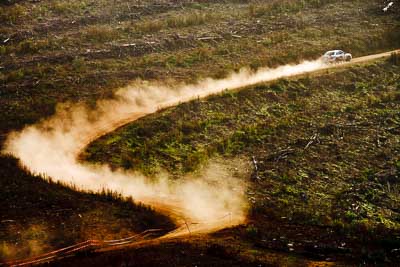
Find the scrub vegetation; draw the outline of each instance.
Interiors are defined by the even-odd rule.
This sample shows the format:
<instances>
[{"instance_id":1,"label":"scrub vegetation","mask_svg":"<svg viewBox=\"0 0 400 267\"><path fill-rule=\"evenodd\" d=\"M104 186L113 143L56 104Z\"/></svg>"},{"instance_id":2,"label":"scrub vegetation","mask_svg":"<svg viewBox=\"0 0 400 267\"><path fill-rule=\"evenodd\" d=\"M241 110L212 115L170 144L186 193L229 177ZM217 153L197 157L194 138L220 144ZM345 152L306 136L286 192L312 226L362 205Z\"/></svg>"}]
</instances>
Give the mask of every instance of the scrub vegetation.
<instances>
[{"instance_id":1,"label":"scrub vegetation","mask_svg":"<svg viewBox=\"0 0 400 267\"><path fill-rule=\"evenodd\" d=\"M247 159L250 163L256 161L257 169L251 176L247 193L251 208L247 224L210 235L157 244L147 248L128 248L119 252L79 256L60 263L67 265L129 264L140 261L145 265L185 265L250 266L267 264L302 265L328 260L346 264L375 263L396 263L400 258L399 155L399 89L399 54L393 54L389 59L257 85L178 105L141 119L97 140L82 154L81 161L106 162L113 167L139 170L150 176L166 170L175 180L213 160ZM222 78L243 67L254 69L265 66L271 67L317 58L327 50L339 48L352 53L354 57L397 49L400 41L400 19L398 3L387 12L382 12L384 1L372 0L284 0L258 1L254 0L114 1L101 0L39 1L9 0L0 2L0 146L8 133L51 116L60 102L80 102L92 106L97 100L111 97L116 90L138 79L174 82L193 82L205 77ZM0 258L14 259L34 255L91 238L107 239L125 237L149 228L170 229L174 227L169 219L142 205L113 192L78 192L49 178L29 173L12 156L0 156Z\"/></svg>"}]
</instances>

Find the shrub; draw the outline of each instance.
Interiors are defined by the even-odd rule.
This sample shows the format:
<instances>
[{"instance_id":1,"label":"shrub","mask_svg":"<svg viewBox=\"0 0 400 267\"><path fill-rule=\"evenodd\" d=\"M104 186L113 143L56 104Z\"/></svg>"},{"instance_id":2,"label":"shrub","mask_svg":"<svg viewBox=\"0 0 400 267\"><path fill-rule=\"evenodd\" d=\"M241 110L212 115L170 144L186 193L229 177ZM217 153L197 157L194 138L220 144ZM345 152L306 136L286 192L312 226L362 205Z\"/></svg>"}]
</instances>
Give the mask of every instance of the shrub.
<instances>
[{"instance_id":1,"label":"shrub","mask_svg":"<svg viewBox=\"0 0 400 267\"><path fill-rule=\"evenodd\" d=\"M143 33L147 33L156 32L160 31L162 29L163 25L161 21L157 21L149 20L150 21L145 21L138 23L134 26L136 31Z\"/></svg>"},{"instance_id":2,"label":"shrub","mask_svg":"<svg viewBox=\"0 0 400 267\"><path fill-rule=\"evenodd\" d=\"M9 7L0 7L0 22L3 23L8 23L12 24L16 22L17 22L18 19L25 14L25 9L21 6L17 4L13 5L15 6Z\"/></svg>"},{"instance_id":3,"label":"shrub","mask_svg":"<svg viewBox=\"0 0 400 267\"><path fill-rule=\"evenodd\" d=\"M78 57L74 59L72 63L72 66L75 71L80 72L84 70L86 66L85 61L83 58L79 57Z\"/></svg>"},{"instance_id":4,"label":"shrub","mask_svg":"<svg viewBox=\"0 0 400 267\"><path fill-rule=\"evenodd\" d=\"M181 15L177 16L169 17L166 22L167 26L171 28L179 28L203 24L213 19L213 16L207 13L193 12L193 13L186 15Z\"/></svg>"},{"instance_id":5,"label":"shrub","mask_svg":"<svg viewBox=\"0 0 400 267\"><path fill-rule=\"evenodd\" d=\"M7 50L8 49L4 46L0 46L0 55L2 55L6 54Z\"/></svg>"},{"instance_id":6,"label":"shrub","mask_svg":"<svg viewBox=\"0 0 400 267\"><path fill-rule=\"evenodd\" d=\"M22 54L32 54L36 53L41 50L44 50L53 49L57 47L57 43L53 40L48 39L44 40L35 40L29 39L23 41L19 43L15 50L15 52Z\"/></svg>"},{"instance_id":7,"label":"shrub","mask_svg":"<svg viewBox=\"0 0 400 267\"><path fill-rule=\"evenodd\" d=\"M346 210L345 216L348 221L351 222L357 219L358 218L357 214L352 211L348 210L347 212Z\"/></svg>"},{"instance_id":8,"label":"shrub","mask_svg":"<svg viewBox=\"0 0 400 267\"><path fill-rule=\"evenodd\" d=\"M389 62L393 64L394 65L400 65L400 53L398 52L393 52L390 57L389 60Z\"/></svg>"},{"instance_id":9,"label":"shrub","mask_svg":"<svg viewBox=\"0 0 400 267\"><path fill-rule=\"evenodd\" d=\"M86 38L87 39L91 41L103 42L112 40L118 37L118 35L119 35L117 31L111 27L107 25L102 25L100 26L91 26L87 29L85 34Z\"/></svg>"},{"instance_id":10,"label":"shrub","mask_svg":"<svg viewBox=\"0 0 400 267\"><path fill-rule=\"evenodd\" d=\"M52 8L54 12L60 15L65 14L72 14L80 12L85 9L87 4L83 1L71 2L73 1L57 1L53 3Z\"/></svg>"},{"instance_id":11,"label":"shrub","mask_svg":"<svg viewBox=\"0 0 400 267\"><path fill-rule=\"evenodd\" d=\"M18 48L17 47L18 52L25 53L34 53L38 51L37 47L35 45L34 41L30 40L26 40L19 43Z\"/></svg>"},{"instance_id":12,"label":"shrub","mask_svg":"<svg viewBox=\"0 0 400 267\"><path fill-rule=\"evenodd\" d=\"M12 82L17 81L23 78L24 76L25 75L23 70L22 69L18 69L20 70L13 71L8 74L7 79L8 82Z\"/></svg>"},{"instance_id":13,"label":"shrub","mask_svg":"<svg viewBox=\"0 0 400 267\"><path fill-rule=\"evenodd\" d=\"M246 236L251 239L254 239L258 237L259 236L259 232L258 228L253 225L249 225L246 229Z\"/></svg>"},{"instance_id":14,"label":"shrub","mask_svg":"<svg viewBox=\"0 0 400 267\"><path fill-rule=\"evenodd\" d=\"M250 4L248 12L249 12L249 16L254 17L260 17L264 15L268 12L268 8L266 6L262 6L253 4Z\"/></svg>"},{"instance_id":15,"label":"shrub","mask_svg":"<svg viewBox=\"0 0 400 267\"><path fill-rule=\"evenodd\" d=\"M294 13L298 12L307 7L315 8L319 8L332 1L310 0L302 0L300 1L286 0L284 1L271 1L267 3L259 4L253 4L249 5L249 9L248 14L252 17L260 17L264 15L273 15L282 12L289 12Z\"/></svg>"},{"instance_id":16,"label":"shrub","mask_svg":"<svg viewBox=\"0 0 400 267\"><path fill-rule=\"evenodd\" d=\"M186 15L177 15L168 17L166 20L149 20L138 23L134 26L135 30L142 33L150 33L157 32L164 28L180 28L198 25L203 24L217 17L209 13L193 12Z\"/></svg>"}]
</instances>

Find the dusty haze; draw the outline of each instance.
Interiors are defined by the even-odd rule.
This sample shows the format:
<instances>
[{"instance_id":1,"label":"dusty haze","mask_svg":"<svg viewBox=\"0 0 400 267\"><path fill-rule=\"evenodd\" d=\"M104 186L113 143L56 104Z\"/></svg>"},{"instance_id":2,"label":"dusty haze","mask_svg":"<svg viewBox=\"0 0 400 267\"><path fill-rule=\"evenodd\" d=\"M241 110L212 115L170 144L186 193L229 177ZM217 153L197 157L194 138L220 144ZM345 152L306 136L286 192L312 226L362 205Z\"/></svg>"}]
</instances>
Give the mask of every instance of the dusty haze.
<instances>
[{"instance_id":1,"label":"dusty haze","mask_svg":"<svg viewBox=\"0 0 400 267\"><path fill-rule=\"evenodd\" d=\"M186 177L179 182L171 182L166 175L150 180L140 173L121 170L112 170L106 165L95 165L79 162L78 156L88 143L100 136L124 124L156 111L160 108L170 106L196 98L261 82L314 71L325 67L320 61L307 61L297 65L288 65L272 69L264 68L254 72L244 69L224 79L204 79L195 84L180 84L173 86L162 85L158 83L137 82L116 92L115 98L98 102L96 108L91 110L82 105L66 104L59 105L54 116L8 136L2 153L10 153L20 159L22 164L35 173L43 174L68 184L74 184L82 189L96 191L106 188L120 192L124 195L154 206L178 219L183 219L190 222L199 222L201 226L197 226L198 231L209 231L240 223L245 220L248 204L244 193L246 188L244 182L232 178L231 174L222 164L210 164L200 177Z\"/></svg>"}]
</instances>

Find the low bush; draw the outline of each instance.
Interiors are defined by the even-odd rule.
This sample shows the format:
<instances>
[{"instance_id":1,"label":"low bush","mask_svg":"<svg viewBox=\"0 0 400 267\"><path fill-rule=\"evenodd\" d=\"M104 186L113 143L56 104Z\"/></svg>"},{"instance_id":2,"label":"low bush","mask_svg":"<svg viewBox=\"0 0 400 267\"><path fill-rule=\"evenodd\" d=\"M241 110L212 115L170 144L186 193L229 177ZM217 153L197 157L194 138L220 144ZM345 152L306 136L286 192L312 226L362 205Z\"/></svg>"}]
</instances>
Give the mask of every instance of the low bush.
<instances>
[{"instance_id":1,"label":"low bush","mask_svg":"<svg viewBox=\"0 0 400 267\"><path fill-rule=\"evenodd\" d=\"M400 52L396 52L392 53L389 59L390 63L392 63L394 65L400 65Z\"/></svg>"},{"instance_id":2,"label":"low bush","mask_svg":"<svg viewBox=\"0 0 400 267\"><path fill-rule=\"evenodd\" d=\"M90 41L101 42L111 41L112 40L118 38L119 35L117 30L114 29L110 26L106 25L102 25L100 26L90 26L86 31L85 35L86 39Z\"/></svg>"},{"instance_id":3,"label":"low bush","mask_svg":"<svg viewBox=\"0 0 400 267\"><path fill-rule=\"evenodd\" d=\"M51 7L53 11L59 15L66 15L78 13L82 12L86 7L87 5L85 1L55 1L52 5Z\"/></svg>"},{"instance_id":4,"label":"low bush","mask_svg":"<svg viewBox=\"0 0 400 267\"><path fill-rule=\"evenodd\" d=\"M25 13L25 8L18 4L13 5L15 6L7 7L0 7L0 23L13 24L17 22L19 18L21 18Z\"/></svg>"},{"instance_id":5,"label":"low bush","mask_svg":"<svg viewBox=\"0 0 400 267\"><path fill-rule=\"evenodd\" d=\"M250 226L247 226L246 230L246 234L248 238L253 239L257 238L259 236L259 232L258 228L253 225L248 225Z\"/></svg>"},{"instance_id":6,"label":"low bush","mask_svg":"<svg viewBox=\"0 0 400 267\"><path fill-rule=\"evenodd\" d=\"M213 14L200 12L192 12L188 14L182 15L177 15L171 16L166 19L162 20L149 20L143 21L134 25L135 31L142 33L152 33L160 31L161 29L174 28L181 28L193 26L200 25L213 20L217 17Z\"/></svg>"}]
</instances>

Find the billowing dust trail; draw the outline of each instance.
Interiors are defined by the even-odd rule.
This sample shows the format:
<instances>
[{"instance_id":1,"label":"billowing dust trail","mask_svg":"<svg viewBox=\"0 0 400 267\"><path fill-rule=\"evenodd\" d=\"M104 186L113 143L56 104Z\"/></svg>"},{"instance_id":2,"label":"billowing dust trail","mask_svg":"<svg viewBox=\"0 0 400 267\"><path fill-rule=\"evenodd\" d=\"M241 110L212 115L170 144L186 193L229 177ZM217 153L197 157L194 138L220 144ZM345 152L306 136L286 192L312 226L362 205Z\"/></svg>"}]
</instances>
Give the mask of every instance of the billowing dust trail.
<instances>
[{"instance_id":1,"label":"billowing dust trail","mask_svg":"<svg viewBox=\"0 0 400 267\"><path fill-rule=\"evenodd\" d=\"M297 65L288 65L272 69L264 68L254 72L244 69L224 79L205 79L195 84L179 84L169 85L139 81L116 92L114 99L99 101L93 110L82 105L69 103L58 105L56 115L8 136L2 153L10 153L20 159L22 164L34 173L42 174L67 184L73 184L83 190L97 191L105 188L120 192L125 196L131 196L136 200L151 205L174 218L182 227L168 236L176 236L193 232L208 232L244 222L248 205L244 194L246 187L245 182L234 179L223 164L212 164L198 177L187 176L178 181L171 181L166 174L150 179L139 173L122 170L111 170L108 165L95 165L79 161L78 156L88 143L100 136L112 131L122 125L154 112L161 108L171 106L196 98L257 83L319 70L327 67L318 61L307 61Z\"/></svg>"}]
</instances>

